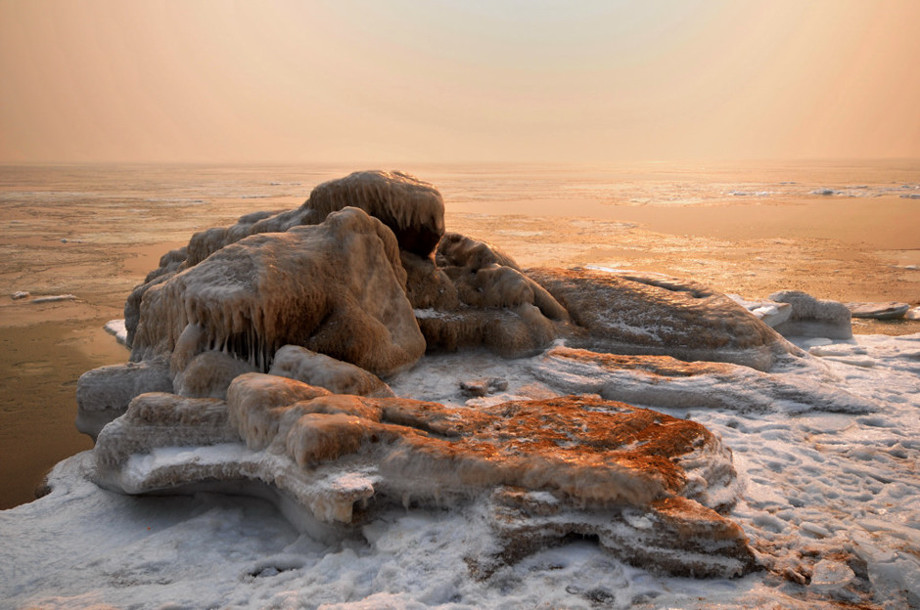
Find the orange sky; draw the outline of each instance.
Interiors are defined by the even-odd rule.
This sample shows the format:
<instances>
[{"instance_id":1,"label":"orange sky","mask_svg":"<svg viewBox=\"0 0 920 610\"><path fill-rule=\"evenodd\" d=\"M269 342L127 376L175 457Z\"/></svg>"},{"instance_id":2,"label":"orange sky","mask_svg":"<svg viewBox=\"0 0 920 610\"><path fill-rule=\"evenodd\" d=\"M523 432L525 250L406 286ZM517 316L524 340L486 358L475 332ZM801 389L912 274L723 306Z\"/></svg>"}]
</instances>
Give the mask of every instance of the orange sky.
<instances>
[{"instance_id":1,"label":"orange sky","mask_svg":"<svg viewBox=\"0 0 920 610\"><path fill-rule=\"evenodd\" d=\"M247 1L211 0L0 0L0 162L165 161L223 162L492 161L604 162L637 160L920 157L920 0L643 0L555 1L543 0Z\"/></svg>"}]
</instances>

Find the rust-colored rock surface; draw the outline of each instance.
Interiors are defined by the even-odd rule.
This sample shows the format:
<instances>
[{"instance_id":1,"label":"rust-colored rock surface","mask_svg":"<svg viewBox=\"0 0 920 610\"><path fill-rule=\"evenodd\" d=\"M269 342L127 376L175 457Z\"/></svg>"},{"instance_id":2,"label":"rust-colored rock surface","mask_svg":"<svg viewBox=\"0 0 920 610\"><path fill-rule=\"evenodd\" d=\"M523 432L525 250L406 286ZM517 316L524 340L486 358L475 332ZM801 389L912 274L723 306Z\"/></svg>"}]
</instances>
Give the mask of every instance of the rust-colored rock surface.
<instances>
[{"instance_id":1,"label":"rust-colored rock surface","mask_svg":"<svg viewBox=\"0 0 920 610\"><path fill-rule=\"evenodd\" d=\"M334 395L290 379L252 373L239 376L230 386L226 404L212 399L191 399L163 394L142 395L133 401L126 415L102 431L96 448L100 484L132 493L184 487L205 481L260 481L274 487L309 510L312 518L335 527L360 524L369 512L392 505L453 506L479 502L491 514L499 553L473 562L487 573L496 562L511 561L546 544L556 543L573 534L597 537L601 545L628 562L677 574L732 576L756 566L742 530L717 513L733 504L737 491L730 453L713 434L697 423L595 397L569 396L537 401L515 401L478 409L405 399ZM203 454L182 460L156 460L156 445L201 446ZM169 439L150 435L159 417L165 425L184 422ZM208 453L208 445L227 444L229 429L240 439L236 449ZM197 400L210 415L201 423L187 416ZM137 452L151 455L151 460L126 465Z\"/></svg>"}]
</instances>

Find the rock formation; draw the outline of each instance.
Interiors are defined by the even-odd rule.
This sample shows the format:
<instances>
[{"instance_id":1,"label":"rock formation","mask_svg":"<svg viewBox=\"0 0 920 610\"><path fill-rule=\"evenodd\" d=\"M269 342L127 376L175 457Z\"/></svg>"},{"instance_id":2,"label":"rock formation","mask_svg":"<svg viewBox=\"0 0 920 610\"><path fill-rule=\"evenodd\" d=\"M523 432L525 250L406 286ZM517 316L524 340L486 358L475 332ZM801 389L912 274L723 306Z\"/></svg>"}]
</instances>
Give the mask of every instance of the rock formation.
<instances>
[{"instance_id":1,"label":"rock formation","mask_svg":"<svg viewBox=\"0 0 920 610\"><path fill-rule=\"evenodd\" d=\"M748 367L729 363L703 362L684 362L668 356L601 354L585 350L557 347L542 354L530 368L536 377L559 392L597 394L607 399L672 408L718 408L741 412L781 411L795 413L817 408L828 412L867 413L880 408L875 401L850 394L838 388L837 379L818 363L801 364L779 376Z\"/></svg>"},{"instance_id":2,"label":"rock formation","mask_svg":"<svg viewBox=\"0 0 920 610\"><path fill-rule=\"evenodd\" d=\"M95 440L99 433L106 424L123 414L134 397L147 392L172 392L173 388L168 365L163 359L136 363L130 362L120 365L105 366L85 372L78 380L76 396L78 407L76 426L79 431L90 436Z\"/></svg>"},{"instance_id":3,"label":"rock formation","mask_svg":"<svg viewBox=\"0 0 920 610\"><path fill-rule=\"evenodd\" d=\"M146 291L185 269L193 267L224 247L254 234L287 232L295 226L320 224L331 213L348 206L360 208L380 220L394 232L402 250L427 257L437 244L444 232L443 201L439 192L431 185L402 172L365 171L354 173L344 178L327 182L316 187L303 205L295 209L282 212L256 212L242 216L233 226L213 228L194 234L187 246L167 253L160 259L159 268L148 274L144 283L135 288L125 304L125 316L129 345L133 344L134 335L139 319L141 302Z\"/></svg>"},{"instance_id":4,"label":"rock formation","mask_svg":"<svg viewBox=\"0 0 920 610\"><path fill-rule=\"evenodd\" d=\"M125 415L103 429L96 446L97 481L104 486L133 493L160 491L196 483L254 481L271 484L310 512L307 516L329 527L362 523L372 512L388 505L452 506L476 502L490 507L500 551L497 556L476 559L481 570L572 535L597 536L601 544L628 562L681 574L728 577L750 571L756 564L741 529L717 513L733 505L737 492L730 454L702 425L620 403L587 397L563 397L543 401L511 402L476 410L405 399L336 395L287 378L250 373L235 378L225 403L214 399L190 399L157 392L136 397ZM194 455L180 461L156 450L174 446L202 448Z\"/></svg>"},{"instance_id":5,"label":"rock formation","mask_svg":"<svg viewBox=\"0 0 920 610\"><path fill-rule=\"evenodd\" d=\"M358 207L380 220L393 231L402 250L424 257L430 256L444 233L444 205L440 193L431 185L403 172L389 172L371 171L354 173L345 178L324 183L316 187L305 204L322 218L332 212L348 206Z\"/></svg>"},{"instance_id":6,"label":"rock formation","mask_svg":"<svg viewBox=\"0 0 920 610\"><path fill-rule=\"evenodd\" d=\"M730 298L695 283L666 277L584 270L522 270L511 257L485 242L445 231L443 201L434 187L400 172L361 172L317 186L303 205L291 211L249 213L232 226L197 232L186 247L168 253L127 300L125 325L132 363L88 372L78 382L78 428L97 438L95 479L106 488L133 494L168 490L268 488L298 523L317 536L354 534L366 520L393 505L443 507L471 506L486 515L495 537L493 554L467 558L472 571L484 575L546 544L586 535L630 563L679 574L733 576L757 566L742 530L724 516L740 493L728 448L700 424L615 401L622 399L674 408L706 406L742 410L782 409L793 413L804 403L839 411L866 412L875 407L843 393L822 404L805 384L778 380L767 372L775 366L807 368L808 357ZM459 400L451 405L395 396L392 389L409 368L452 357L437 352L466 350L487 362L474 377L444 379ZM521 399L481 348L508 358L530 358L523 367L541 400ZM822 393L834 382L822 377Z\"/></svg>"},{"instance_id":7,"label":"rock formation","mask_svg":"<svg viewBox=\"0 0 920 610\"><path fill-rule=\"evenodd\" d=\"M148 290L141 304L141 314L132 345L132 360L144 360L159 356L169 357L172 372L182 371L195 356L206 351L223 351L261 370L267 370L276 350L287 344L300 345L355 364L378 374L390 374L413 363L423 352L425 346L404 291L405 277L393 234L378 221L353 207L331 214L322 225L295 227L284 233L254 235L221 249L199 264Z\"/></svg>"},{"instance_id":8,"label":"rock formation","mask_svg":"<svg viewBox=\"0 0 920 610\"><path fill-rule=\"evenodd\" d=\"M299 346L287 345L277 351L268 373L297 380L313 386L321 387L335 394L345 394L376 397L394 397L393 391L380 378L357 366L311 351Z\"/></svg>"},{"instance_id":9,"label":"rock formation","mask_svg":"<svg viewBox=\"0 0 920 610\"><path fill-rule=\"evenodd\" d=\"M728 297L695 282L660 276L590 270L540 270L530 270L528 274L563 305L579 329L567 342L570 346L615 353L668 355L684 360L703 360L734 363L769 371L775 356L794 350L786 341Z\"/></svg>"}]
</instances>

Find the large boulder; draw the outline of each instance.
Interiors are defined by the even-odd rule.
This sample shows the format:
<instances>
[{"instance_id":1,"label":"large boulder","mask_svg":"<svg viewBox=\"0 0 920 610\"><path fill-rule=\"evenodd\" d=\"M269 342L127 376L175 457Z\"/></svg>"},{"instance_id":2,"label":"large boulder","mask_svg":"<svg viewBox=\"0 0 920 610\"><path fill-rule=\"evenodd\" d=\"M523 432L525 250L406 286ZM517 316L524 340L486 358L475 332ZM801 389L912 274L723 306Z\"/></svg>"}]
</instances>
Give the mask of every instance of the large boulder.
<instances>
[{"instance_id":1,"label":"large boulder","mask_svg":"<svg viewBox=\"0 0 920 610\"><path fill-rule=\"evenodd\" d=\"M582 269L560 270L538 269L528 271L528 275L544 287L567 311L578 328L568 341L571 346L613 353L667 355L680 359L736 363L762 370L770 370L776 355L788 353L793 348L770 328L728 297L695 282L661 276Z\"/></svg>"},{"instance_id":2,"label":"large boulder","mask_svg":"<svg viewBox=\"0 0 920 610\"><path fill-rule=\"evenodd\" d=\"M224 351L266 372L276 351L285 344L299 345L354 364L381 376L391 374L414 363L424 353L425 344L405 294L405 272L401 266L395 237L380 221L353 207L331 214L322 225L295 227L286 232L254 235L221 249L201 263L148 290L141 304L140 319L133 343L132 361L169 356L174 375L184 370L195 356L206 351Z\"/></svg>"},{"instance_id":3,"label":"large boulder","mask_svg":"<svg viewBox=\"0 0 920 610\"><path fill-rule=\"evenodd\" d=\"M440 193L431 185L403 172L396 171L388 172L375 170L355 172L344 178L329 181L317 186L306 201L298 208L281 212L271 211L254 212L240 217L236 224L226 227L214 227L194 234L186 247L171 251L162 257L158 268L148 274L144 283L135 288L125 305L125 317L128 336L128 345L132 345L139 317L140 304L146 291L184 270L195 266L223 248L252 235L285 232L297 226L320 224L331 213L347 207L357 207L380 220L395 233L400 250L426 258L430 256L444 233L444 205Z\"/></svg>"}]
</instances>

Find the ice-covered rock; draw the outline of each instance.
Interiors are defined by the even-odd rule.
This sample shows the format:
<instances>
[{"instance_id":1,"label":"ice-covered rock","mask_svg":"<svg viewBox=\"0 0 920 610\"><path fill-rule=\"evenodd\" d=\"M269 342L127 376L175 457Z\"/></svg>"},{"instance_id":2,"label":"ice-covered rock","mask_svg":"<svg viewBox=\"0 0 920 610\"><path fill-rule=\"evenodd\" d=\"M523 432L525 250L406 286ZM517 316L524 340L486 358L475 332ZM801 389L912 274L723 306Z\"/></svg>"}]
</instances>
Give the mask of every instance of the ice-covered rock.
<instances>
[{"instance_id":1,"label":"ice-covered rock","mask_svg":"<svg viewBox=\"0 0 920 610\"><path fill-rule=\"evenodd\" d=\"M547 289L565 308L579 329L567 340L570 346L615 353L668 355L684 360L702 360L736 363L762 370L769 370L776 356L796 350L772 330L728 297L695 282L660 276L584 269L558 270L540 269L528 271L529 276Z\"/></svg>"},{"instance_id":2,"label":"ice-covered rock","mask_svg":"<svg viewBox=\"0 0 920 610\"><path fill-rule=\"evenodd\" d=\"M164 359L141 362L130 362L120 365L105 366L85 372L78 380L76 395L78 410L76 426L79 431L95 439L105 425L124 413L132 399L141 394L148 392L173 392L173 387L168 365Z\"/></svg>"},{"instance_id":3,"label":"ice-covered rock","mask_svg":"<svg viewBox=\"0 0 920 610\"><path fill-rule=\"evenodd\" d=\"M296 211L248 213L232 226L197 232L186 247L167 254L127 300L125 325L133 363L87 373L79 383L81 427L96 437L94 479L106 488L131 493L201 490L266 493L293 521L317 537L357 535L362 525L395 507L466 508L485 517L494 538L466 563L474 574L487 575L537 549L577 536L590 537L626 561L657 570L697 576L734 576L757 565L741 528L719 514L733 507L740 491L728 448L701 424L612 400L621 398L668 407L719 407L743 412L820 409L866 413L875 405L832 389L832 376L743 307L700 284L660 276L580 270L522 270L511 257L487 243L444 230L442 198L432 186L401 173L363 172L318 186ZM818 389L762 372L777 366L815 370ZM423 353L467 349L478 366L441 377L455 355ZM478 347L509 358L533 357L514 375ZM421 369L432 359L434 379L404 379L422 358ZM601 354L561 347L537 356L560 338L575 346L627 355ZM400 388L400 399L380 377Z\"/></svg>"},{"instance_id":4,"label":"ice-covered rock","mask_svg":"<svg viewBox=\"0 0 920 610\"><path fill-rule=\"evenodd\" d=\"M318 185L304 204L298 208L281 212L261 211L244 215L232 226L211 228L194 234L187 246L167 253L160 260L158 268L147 275L144 283L134 289L125 306L125 316L129 345L133 344L134 334L139 320L141 301L148 290L184 270L195 266L216 252L249 236L265 233L286 232L297 226L320 224L331 213L347 207L357 207L380 220L395 233L400 250L418 255L424 258L430 255L444 232L444 206L440 193L431 185L403 172L363 171Z\"/></svg>"},{"instance_id":5,"label":"ice-covered rock","mask_svg":"<svg viewBox=\"0 0 920 610\"><path fill-rule=\"evenodd\" d=\"M595 393L606 399L623 401L635 404L675 408L717 408L743 412L761 412L778 411L796 413L814 410L850 413L868 413L880 408L873 400L854 395L838 388L839 379L817 363L801 363L781 375L763 372L744 366L727 363L701 362L685 362L666 356L601 354L579 349L557 347L545 353L530 366L537 378L560 392L571 393Z\"/></svg>"},{"instance_id":6,"label":"ice-covered rock","mask_svg":"<svg viewBox=\"0 0 920 610\"><path fill-rule=\"evenodd\" d=\"M853 318L866 318L886 320L901 319L910 309L909 303L894 302L874 303L850 302L845 304L849 310Z\"/></svg>"},{"instance_id":7,"label":"ice-covered rock","mask_svg":"<svg viewBox=\"0 0 920 610\"><path fill-rule=\"evenodd\" d=\"M403 172L364 171L353 173L346 177L321 184L314 188L306 204L322 218L332 212L348 206L358 207L380 220L394 232L401 249L423 257L431 255L445 231L444 218L444 205L441 195L432 185Z\"/></svg>"},{"instance_id":8,"label":"ice-covered rock","mask_svg":"<svg viewBox=\"0 0 920 610\"><path fill-rule=\"evenodd\" d=\"M455 350L459 348L484 346L506 357L516 357L535 353L549 345L560 333L559 325L568 320L567 311L541 286L525 274L509 256L483 242L456 233L447 233L439 244L435 261L409 260L408 292L416 309L416 317L430 349Z\"/></svg>"},{"instance_id":9,"label":"ice-covered rock","mask_svg":"<svg viewBox=\"0 0 920 610\"><path fill-rule=\"evenodd\" d=\"M465 396L476 397L483 397L487 395L505 391L508 387L507 381L501 378L494 377L487 379L466 380L460 382L459 386L461 391Z\"/></svg>"},{"instance_id":10,"label":"ice-covered rock","mask_svg":"<svg viewBox=\"0 0 920 610\"><path fill-rule=\"evenodd\" d=\"M276 351L286 344L299 345L357 365L377 374L387 375L411 365L424 352L425 343L405 294L405 275L394 235L381 222L354 207L330 214L321 225L296 227L286 232L255 235L219 250L202 262L149 289L142 299L139 325L132 344L132 361L169 356L174 375L183 370L197 354L208 351L223 351L261 370L267 370Z\"/></svg>"},{"instance_id":11,"label":"ice-covered rock","mask_svg":"<svg viewBox=\"0 0 920 610\"><path fill-rule=\"evenodd\" d=\"M176 393L185 397L204 398L208 397L222 399L226 397L226 390L232 380L242 374L256 371L256 367L250 362L224 351L208 350L195 355L174 372L173 383Z\"/></svg>"},{"instance_id":12,"label":"ice-covered rock","mask_svg":"<svg viewBox=\"0 0 920 610\"><path fill-rule=\"evenodd\" d=\"M222 400L211 398L187 398L164 392L149 392L141 395L132 400L124 415L104 427L97 439L94 457L97 464L96 480L106 486L131 493L137 490L125 489L116 478L119 467L128 464L132 457L150 453L153 449L163 447L180 448L240 441L237 432L230 424L226 403ZM171 487L171 481L160 481L159 485ZM148 488L158 485L148 478Z\"/></svg>"},{"instance_id":13,"label":"ice-covered rock","mask_svg":"<svg viewBox=\"0 0 920 610\"><path fill-rule=\"evenodd\" d=\"M291 378L311 385L324 388L335 394L347 394L376 397L394 397L393 391L380 378L357 366L311 351L299 346L287 345L276 352L269 374Z\"/></svg>"},{"instance_id":14,"label":"ice-covered rock","mask_svg":"<svg viewBox=\"0 0 920 610\"><path fill-rule=\"evenodd\" d=\"M115 337L118 343L125 345L127 344L127 333L124 319L118 319L116 320L111 320L104 325L104 330Z\"/></svg>"},{"instance_id":15,"label":"ice-covered rock","mask_svg":"<svg viewBox=\"0 0 920 610\"><path fill-rule=\"evenodd\" d=\"M776 326L775 330L786 337L824 337L832 339L852 339L851 314L848 308L841 303L827 300L819 300L801 291L786 290L769 295L771 300L783 303L789 303L792 307L792 313L786 321Z\"/></svg>"},{"instance_id":16,"label":"ice-covered rock","mask_svg":"<svg viewBox=\"0 0 920 610\"><path fill-rule=\"evenodd\" d=\"M597 536L600 545L608 549L628 563L657 572L696 577L722 577L745 574L757 567L743 533L738 525L693 501L678 496L652 502L646 509L622 508L591 512L563 505L552 495L539 492L528 492L517 489L500 488L494 495L492 507L495 526L503 543L501 562L483 563L472 558L468 562L481 576L506 562L514 560L557 543L564 536Z\"/></svg>"},{"instance_id":17,"label":"ice-covered rock","mask_svg":"<svg viewBox=\"0 0 920 610\"><path fill-rule=\"evenodd\" d=\"M135 398L126 415L104 428L96 447L97 479L106 487L132 493L169 490L222 481L230 487L242 481L258 481L273 487L308 511L310 518L329 527L360 526L373 511L394 505L457 506L471 503L490 507L499 552L471 559L474 569L487 569L573 535L596 536L602 546L629 562L667 572L703 576L729 576L747 573L757 565L740 528L717 513L734 503L738 490L730 452L702 425L625 404L588 397L563 397L540 401L513 402L477 409L404 399L334 395L288 378L246 373L231 383L226 402L153 393Z\"/></svg>"}]
</instances>

